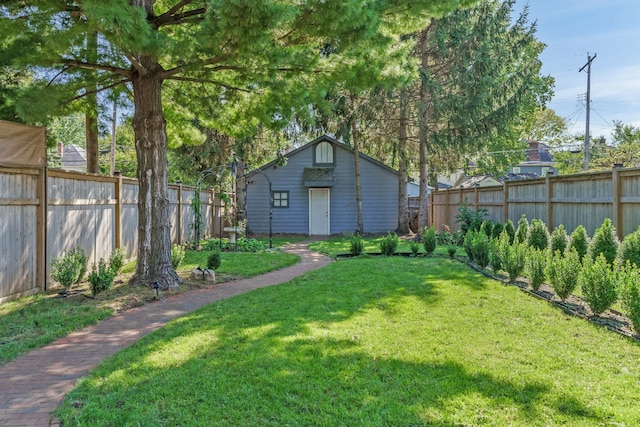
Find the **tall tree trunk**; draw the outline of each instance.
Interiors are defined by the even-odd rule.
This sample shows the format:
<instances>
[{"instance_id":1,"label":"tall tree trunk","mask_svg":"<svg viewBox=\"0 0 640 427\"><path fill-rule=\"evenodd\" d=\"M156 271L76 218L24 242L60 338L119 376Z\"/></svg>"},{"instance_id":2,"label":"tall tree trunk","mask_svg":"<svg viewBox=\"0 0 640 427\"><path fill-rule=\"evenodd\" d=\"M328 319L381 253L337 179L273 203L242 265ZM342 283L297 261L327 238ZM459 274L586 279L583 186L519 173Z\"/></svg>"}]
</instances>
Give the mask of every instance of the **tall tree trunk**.
<instances>
[{"instance_id":1,"label":"tall tree trunk","mask_svg":"<svg viewBox=\"0 0 640 427\"><path fill-rule=\"evenodd\" d=\"M236 176L237 176L235 185L236 189L236 221L240 222L241 221L246 220L246 188L245 165L245 161L242 156L237 159L237 163Z\"/></svg>"},{"instance_id":2,"label":"tall tree trunk","mask_svg":"<svg viewBox=\"0 0 640 427\"><path fill-rule=\"evenodd\" d=\"M85 87L88 94L86 98L88 105L85 115L86 154L87 173L99 173L99 160L98 115L98 109L96 91L97 93L97 86L94 79L88 78L89 84ZM98 36L95 32L87 35L87 44L88 62L93 63L97 62Z\"/></svg>"},{"instance_id":3,"label":"tall tree trunk","mask_svg":"<svg viewBox=\"0 0 640 427\"><path fill-rule=\"evenodd\" d=\"M421 80L420 97L419 144L419 159L420 189L419 204L418 223L419 231L423 230L428 224L428 213L429 209L428 202L428 136L430 119L431 103L431 93L427 81L427 72L429 64L428 37L433 24L433 19L428 27L419 34L418 46L418 50L420 57L420 74Z\"/></svg>"},{"instance_id":4,"label":"tall tree trunk","mask_svg":"<svg viewBox=\"0 0 640 427\"><path fill-rule=\"evenodd\" d=\"M352 115L351 120L352 134L354 158L355 179L356 193L357 224L357 231L360 235L364 233L362 207L362 198L361 181L359 155L359 145L355 115L355 100L352 104Z\"/></svg>"},{"instance_id":5,"label":"tall tree trunk","mask_svg":"<svg viewBox=\"0 0 640 427\"><path fill-rule=\"evenodd\" d=\"M399 175L398 177L399 185L398 216L398 223L397 232L405 234L409 232L408 221L408 205L407 184L408 180L407 173L406 152L407 138L407 120L406 99L407 93L406 89L402 89L400 93L398 140Z\"/></svg>"},{"instance_id":6,"label":"tall tree trunk","mask_svg":"<svg viewBox=\"0 0 640 427\"><path fill-rule=\"evenodd\" d=\"M138 254L136 272L131 281L134 284L151 284L158 280L161 291L177 287L181 280L172 267L167 173L168 169L166 124L163 112L161 93L162 81L157 75L162 69L157 62L147 57L143 57L140 61L148 71L145 75L134 71L132 80L134 95L134 104L135 110L133 120L138 167L139 192L138 199Z\"/></svg>"}]
</instances>

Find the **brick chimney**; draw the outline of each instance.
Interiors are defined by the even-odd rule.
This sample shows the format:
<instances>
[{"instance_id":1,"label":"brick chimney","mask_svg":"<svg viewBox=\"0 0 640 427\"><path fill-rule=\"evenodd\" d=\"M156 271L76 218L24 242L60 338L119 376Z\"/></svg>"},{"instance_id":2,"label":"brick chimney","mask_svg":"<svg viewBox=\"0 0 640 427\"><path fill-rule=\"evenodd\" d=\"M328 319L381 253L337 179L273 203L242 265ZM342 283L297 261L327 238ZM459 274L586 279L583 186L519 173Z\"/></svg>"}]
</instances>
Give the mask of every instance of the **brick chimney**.
<instances>
[{"instance_id":1,"label":"brick chimney","mask_svg":"<svg viewBox=\"0 0 640 427\"><path fill-rule=\"evenodd\" d=\"M528 147L526 151L526 161L539 161L539 142L530 140L528 142Z\"/></svg>"},{"instance_id":2,"label":"brick chimney","mask_svg":"<svg viewBox=\"0 0 640 427\"><path fill-rule=\"evenodd\" d=\"M60 141L57 145L57 149L59 156L63 157L62 156L64 152L64 144L61 142Z\"/></svg>"}]
</instances>

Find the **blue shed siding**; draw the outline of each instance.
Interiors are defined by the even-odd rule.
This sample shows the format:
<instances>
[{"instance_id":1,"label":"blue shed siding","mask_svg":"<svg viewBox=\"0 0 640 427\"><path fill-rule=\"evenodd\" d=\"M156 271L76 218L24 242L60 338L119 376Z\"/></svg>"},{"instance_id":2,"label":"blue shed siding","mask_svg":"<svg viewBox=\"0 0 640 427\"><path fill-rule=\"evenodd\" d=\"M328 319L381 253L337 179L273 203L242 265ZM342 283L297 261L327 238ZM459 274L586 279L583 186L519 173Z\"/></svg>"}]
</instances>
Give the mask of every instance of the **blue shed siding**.
<instances>
[{"instance_id":1,"label":"blue shed siding","mask_svg":"<svg viewBox=\"0 0 640 427\"><path fill-rule=\"evenodd\" d=\"M289 191L289 208L273 208L273 233L309 234L309 189L303 185L303 168L313 166L313 145L309 144L290 156L285 166L268 166L262 169L272 182L272 191ZM362 157L360 162L363 204L363 223L366 232L378 233L396 230L397 224L398 178L394 172ZM357 219L354 162L353 153L336 145L335 179L330 191L330 234L355 231L357 227ZM252 175L247 191L247 220L249 229L254 233L265 234L269 232L269 197L268 182L261 173Z\"/></svg>"}]
</instances>

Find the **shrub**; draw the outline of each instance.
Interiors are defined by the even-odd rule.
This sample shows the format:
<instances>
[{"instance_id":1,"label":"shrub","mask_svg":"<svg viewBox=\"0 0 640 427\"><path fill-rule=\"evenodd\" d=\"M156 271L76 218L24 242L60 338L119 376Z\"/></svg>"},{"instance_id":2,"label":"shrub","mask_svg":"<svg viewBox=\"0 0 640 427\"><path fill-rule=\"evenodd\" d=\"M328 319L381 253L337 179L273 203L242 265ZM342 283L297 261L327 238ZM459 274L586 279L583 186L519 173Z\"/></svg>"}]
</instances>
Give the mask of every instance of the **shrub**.
<instances>
[{"instance_id":1,"label":"shrub","mask_svg":"<svg viewBox=\"0 0 640 427\"><path fill-rule=\"evenodd\" d=\"M84 279L87 269L87 263L88 259L81 247L76 247L69 252L68 256L75 257L76 261L78 265L78 274L76 278L74 283L78 283Z\"/></svg>"},{"instance_id":2,"label":"shrub","mask_svg":"<svg viewBox=\"0 0 640 427\"><path fill-rule=\"evenodd\" d=\"M435 251L436 247L436 234L435 230L433 226L429 227L425 227L422 236L423 245L427 255L431 255Z\"/></svg>"},{"instance_id":3,"label":"shrub","mask_svg":"<svg viewBox=\"0 0 640 427\"><path fill-rule=\"evenodd\" d=\"M480 229L489 239L492 235L492 231L494 223L490 220L484 220L481 225Z\"/></svg>"},{"instance_id":4,"label":"shrub","mask_svg":"<svg viewBox=\"0 0 640 427\"><path fill-rule=\"evenodd\" d=\"M550 241L549 245L552 252L559 251L562 253L564 253L569 243L569 239L563 225L561 224L553 230L550 237Z\"/></svg>"},{"instance_id":5,"label":"shrub","mask_svg":"<svg viewBox=\"0 0 640 427\"><path fill-rule=\"evenodd\" d=\"M640 267L640 225L637 230L630 234L625 237L619 246L617 258L620 264L623 265L628 261L633 265L635 264L636 267Z\"/></svg>"},{"instance_id":6,"label":"shrub","mask_svg":"<svg viewBox=\"0 0 640 427\"><path fill-rule=\"evenodd\" d=\"M525 260L525 270L531 286L534 290L538 290L540 286L544 281L546 276L545 273L545 268L547 261L547 251L529 247L527 253Z\"/></svg>"},{"instance_id":7,"label":"shrub","mask_svg":"<svg viewBox=\"0 0 640 427\"><path fill-rule=\"evenodd\" d=\"M350 238L350 254L354 256L358 256L361 255L364 249L364 241L361 236L353 234L352 234Z\"/></svg>"},{"instance_id":8,"label":"shrub","mask_svg":"<svg viewBox=\"0 0 640 427\"><path fill-rule=\"evenodd\" d=\"M93 263L91 272L88 277L91 293L94 296L111 288L113 284L116 273L107 263L103 258L100 258L97 265Z\"/></svg>"},{"instance_id":9,"label":"shrub","mask_svg":"<svg viewBox=\"0 0 640 427\"><path fill-rule=\"evenodd\" d=\"M390 231L387 236L381 241L380 246L381 251L383 255L387 256L391 256L395 253L398 246L398 237L395 233L391 236Z\"/></svg>"},{"instance_id":10,"label":"shrub","mask_svg":"<svg viewBox=\"0 0 640 427\"><path fill-rule=\"evenodd\" d=\"M526 247L522 244L514 243L513 245L509 244L509 237L506 232L501 234L496 246L496 250L499 256L503 268L507 273L511 282L515 281L522 273L524 268L525 256L525 251Z\"/></svg>"},{"instance_id":11,"label":"shrub","mask_svg":"<svg viewBox=\"0 0 640 427\"><path fill-rule=\"evenodd\" d=\"M236 251L243 252L257 252L262 251L268 249L265 243L259 240L253 238L249 239L245 237L240 237L236 242Z\"/></svg>"},{"instance_id":12,"label":"shrub","mask_svg":"<svg viewBox=\"0 0 640 427\"><path fill-rule=\"evenodd\" d=\"M470 208L466 205L463 205L458 208L459 213L455 216L456 220L456 223L460 224L460 229L465 236L469 231L470 231L479 229L482 223L484 217L486 213L486 209L480 209L476 211Z\"/></svg>"},{"instance_id":13,"label":"shrub","mask_svg":"<svg viewBox=\"0 0 640 427\"><path fill-rule=\"evenodd\" d=\"M111 253L109 260L109 268L117 275L120 271L125 261L125 253L123 249L119 248L114 248Z\"/></svg>"},{"instance_id":14,"label":"shrub","mask_svg":"<svg viewBox=\"0 0 640 427\"><path fill-rule=\"evenodd\" d=\"M463 247L467 255L472 262L474 259L473 250L472 252L473 244L473 240L478 231L471 230L466 234L465 235L463 243Z\"/></svg>"},{"instance_id":15,"label":"shrub","mask_svg":"<svg viewBox=\"0 0 640 427\"><path fill-rule=\"evenodd\" d=\"M65 289L69 289L73 284L77 282L81 269L80 261L74 252L70 251L62 256L61 258L54 258L51 262L51 277L56 281L62 285Z\"/></svg>"},{"instance_id":16,"label":"shrub","mask_svg":"<svg viewBox=\"0 0 640 427\"><path fill-rule=\"evenodd\" d=\"M453 258L455 255L457 251L458 247L456 244L450 243L451 244L447 245L447 252L450 258Z\"/></svg>"},{"instance_id":17,"label":"shrub","mask_svg":"<svg viewBox=\"0 0 640 427\"><path fill-rule=\"evenodd\" d=\"M596 230L592 239L589 244L587 255L591 261L595 261L598 255L602 253L606 259L608 264L612 266L617 255L617 251L619 243L615 232L615 228L609 218L605 218L603 224Z\"/></svg>"},{"instance_id":18,"label":"shrub","mask_svg":"<svg viewBox=\"0 0 640 427\"><path fill-rule=\"evenodd\" d=\"M517 228L515 234L513 243L522 243L526 242L527 237L529 228L529 224L525 214L522 214L518 222Z\"/></svg>"},{"instance_id":19,"label":"shrub","mask_svg":"<svg viewBox=\"0 0 640 427\"><path fill-rule=\"evenodd\" d=\"M418 256L420 248L420 246L419 242L415 241L412 241L410 244L410 249L414 257Z\"/></svg>"},{"instance_id":20,"label":"shrub","mask_svg":"<svg viewBox=\"0 0 640 427\"><path fill-rule=\"evenodd\" d=\"M491 239L495 239L499 238L500 235L504 229L504 225L503 224L499 222L494 222L491 234Z\"/></svg>"},{"instance_id":21,"label":"shrub","mask_svg":"<svg viewBox=\"0 0 640 427\"><path fill-rule=\"evenodd\" d=\"M569 248L575 249L579 256L581 263L588 250L589 240L585 228L580 224L572 233L570 237Z\"/></svg>"},{"instance_id":22,"label":"shrub","mask_svg":"<svg viewBox=\"0 0 640 427\"><path fill-rule=\"evenodd\" d=\"M527 246L535 248L541 250L547 249L549 242L549 234L546 226L543 221L537 219L533 219L529 227L527 236L526 241Z\"/></svg>"},{"instance_id":23,"label":"shrub","mask_svg":"<svg viewBox=\"0 0 640 427\"><path fill-rule=\"evenodd\" d=\"M494 273L498 273L502 268L502 264L500 255L498 249L498 239L494 239L491 243L489 255L489 265Z\"/></svg>"},{"instance_id":24,"label":"shrub","mask_svg":"<svg viewBox=\"0 0 640 427\"><path fill-rule=\"evenodd\" d=\"M573 248L563 254L556 252L549 255L545 272L554 290L560 299L564 300L572 293L576 286L578 276L580 272L581 265L578 253Z\"/></svg>"},{"instance_id":25,"label":"shrub","mask_svg":"<svg viewBox=\"0 0 640 427\"><path fill-rule=\"evenodd\" d=\"M185 250L183 246L179 245L173 245L171 249L171 260L174 270L177 270L180 265L182 262L185 256Z\"/></svg>"},{"instance_id":26,"label":"shrub","mask_svg":"<svg viewBox=\"0 0 640 427\"><path fill-rule=\"evenodd\" d=\"M437 244L442 245L446 245L450 243L453 239L452 233L451 232L447 226L444 226L447 228L437 232L436 236L436 240Z\"/></svg>"},{"instance_id":27,"label":"shrub","mask_svg":"<svg viewBox=\"0 0 640 427\"><path fill-rule=\"evenodd\" d=\"M484 232L480 231L475 233L472 242L472 251L474 260L481 269L485 269L489 263L490 241L488 236Z\"/></svg>"},{"instance_id":28,"label":"shrub","mask_svg":"<svg viewBox=\"0 0 640 427\"><path fill-rule=\"evenodd\" d=\"M214 249L208 256L207 261L207 268L213 270L214 270L218 269L222 262L221 253L218 249Z\"/></svg>"},{"instance_id":29,"label":"shrub","mask_svg":"<svg viewBox=\"0 0 640 427\"><path fill-rule=\"evenodd\" d=\"M618 277L617 291L621 306L630 320L636 333L640 333L640 271L628 262L627 262L619 272Z\"/></svg>"},{"instance_id":30,"label":"shrub","mask_svg":"<svg viewBox=\"0 0 640 427\"><path fill-rule=\"evenodd\" d=\"M208 240L202 245L202 249L208 251L215 250L213 249L218 249L222 251L226 251L230 249L229 241L225 238L217 238Z\"/></svg>"},{"instance_id":31,"label":"shrub","mask_svg":"<svg viewBox=\"0 0 640 427\"><path fill-rule=\"evenodd\" d=\"M512 244L514 243L515 235L516 232L515 227L511 219L508 219L504 226L504 229L507 233L509 237L509 243Z\"/></svg>"},{"instance_id":32,"label":"shrub","mask_svg":"<svg viewBox=\"0 0 640 427\"><path fill-rule=\"evenodd\" d=\"M616 272L612 271L606 259L603 254L599 254L596 258L594 262L584 264L578 277L578 285L580 286L584 298L593 312L598 315L610 308L616 299Z\"/></svg>"}]
</instances>

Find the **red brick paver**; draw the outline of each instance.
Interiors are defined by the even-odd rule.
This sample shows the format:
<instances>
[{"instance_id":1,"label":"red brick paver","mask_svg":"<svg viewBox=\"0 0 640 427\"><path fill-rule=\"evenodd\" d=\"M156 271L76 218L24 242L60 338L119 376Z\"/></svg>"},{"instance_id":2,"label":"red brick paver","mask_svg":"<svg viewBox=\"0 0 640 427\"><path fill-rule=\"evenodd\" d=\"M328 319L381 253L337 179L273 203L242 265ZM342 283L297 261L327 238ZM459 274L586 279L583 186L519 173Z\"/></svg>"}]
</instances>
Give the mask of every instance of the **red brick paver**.
<instances>
[{"instance_id":1,"label":"red brick paver","mask_svg":"<svg viewBox=\"0 0 640 427\"><path fill-rule=\"evenodd\" d=\"M73 333L42 348L34 350L0 367L0 426L56 426L60 423L49 414L59 406L63 398L75 385L77 380L85 375L101 361L109 357L175 318L191 312L203 305L260 288L283 283L307 272L327 265L331 259L306 249L308 241L285 246L282 250L301 256L301 263L256 277L223 283L208 289L203 289L163 298L157 302L122 312L98 324Z\"/></svg>"}]
</instances>

